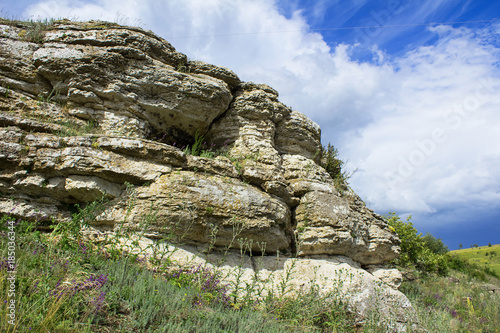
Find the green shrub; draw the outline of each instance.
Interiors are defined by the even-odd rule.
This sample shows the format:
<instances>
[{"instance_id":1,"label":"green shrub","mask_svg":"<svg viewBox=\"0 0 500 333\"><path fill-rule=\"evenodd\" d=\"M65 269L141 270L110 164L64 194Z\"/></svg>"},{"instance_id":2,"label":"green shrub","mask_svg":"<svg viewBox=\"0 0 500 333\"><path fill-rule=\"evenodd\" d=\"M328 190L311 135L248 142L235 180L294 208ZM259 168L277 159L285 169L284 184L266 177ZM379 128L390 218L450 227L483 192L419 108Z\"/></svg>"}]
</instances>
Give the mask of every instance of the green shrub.
<instances>
[{"instance_id":1,"label":"green shrub","mask_svg":"<svg viewBox=\"0 0 500 333\"><path fill-rule=\"evenodd\" d=\"M393 261L394 264L406 267L412 266L424 273L437 273L442 275L446 275L448 271L448 264L450 256L446 254L448 248L443 244L441 239L436 239L429 233L423 237L417 230L410 221L412 216L408 217L406 222L401 220L401 218L394 213L390 213L386 218L390 226L396 231L401 241L401 252L399 257Z\"/></svg>"},{"instance_id":2,"label":"green shrub","mask_svg":"<svg viewBox=\"0 0 500 333\"><path fill-rule=\"evenodd\" d=\"M322 147L321 154L321 165L329 174L334 181L335 185L337 189L342 191L347 189L347 181L352 175L342 170L344 162L338 158L338 151L332 144L328 143L327 147Z\"/></svg>"},{"instance_id":3,"label":"green shrub","mask_svg":"<svg viewBox=\"0 0 500 333\"><path fill-rule=\"evenodd\" d=\"M449 252L449 250L447 246L443 243L442 239L436 238L428 232L422 238L425 246L434 253L439 254L443 254Z\"/></svg>"}]
</instances>

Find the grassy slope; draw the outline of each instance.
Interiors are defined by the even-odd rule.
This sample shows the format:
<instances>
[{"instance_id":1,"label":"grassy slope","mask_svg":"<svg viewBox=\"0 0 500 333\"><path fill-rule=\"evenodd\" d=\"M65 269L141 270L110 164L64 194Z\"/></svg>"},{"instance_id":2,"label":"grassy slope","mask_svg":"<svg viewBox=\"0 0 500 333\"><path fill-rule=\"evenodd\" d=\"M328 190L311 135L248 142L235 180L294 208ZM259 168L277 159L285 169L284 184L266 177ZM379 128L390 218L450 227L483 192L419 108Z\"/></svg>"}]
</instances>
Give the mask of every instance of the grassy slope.
<instances>
[{"instance_id":1,"label":"grassy slope","mask_svg":"<svg viewBox=\"0 0 500 333\"><path fill-rule=\"evenodd\" d=\"M461 332L500 333L500 295L486 292L481 286L487 281L478 280L458 271L450 270L450 276L422 276L412 281L405 281L399 290L406 294L417 312L420 322L429 332L450 333ZM498 279L490 278L490 282L498 284Z\"/></svg>"},{"instance_id":2,"label":"grassy slope","mask_svg":"<svg viewBox=\"0 0 500 333\"><path fill-rule=\"evenodd\" d=\"M42 233L32 230L32 223L23 221L19 223L0 214L0 332L191 332L203 333L254 332L355 332L355 324L342 302L332 302L331 296L321 296L313 290L294 297L282 294L270 295L258 303L250 299L234 301L233 295L227 293L215 274L210 270L198 268L171 271L169 261L161 263L154 258L149 258L149 262L110 246L112 242L101 243L89 242L79 238L78 224L60 223L52 233ZM10 295L8 242L7 235L15 229L16 265L14 296ZM15 298L16 315L11 325L8 306ZM155 271L145 268L153 263L160 264ZM366 332L384 332L385 328L377 328L374 322L375 329Z\"/></svg>"},{"instance_id":3,"label":"grassy slope","mask_svg":"<svg viewBox=\"0 0 500 333\"><path fill-rule=\"evenodd\" d=\"M450 254L458 257L465 260L482 265L488 266L500 276L500 244L490 246L484 246L476 248L472 248L450 251Z\"/></svg>"},{"instance_id":4,"label":"grassy slope","mask_svg":"<svg viewBox=\"0 0 500 333\"><path fill-rule=\"evenodd\" d=\"M7 261L7 229L11 224L0 216L0 297L0 332L48 332L222 332L387 332L386 328L380 327L376 317L369 318L363 329L356 329L352 320L341 304L331 304L314 292L306 292L297 298L280 295L265 298L260 302L250 301L234 304L218 283L215 276L202 269L198 274L193 270L170 274L160 268L155 272L147 269L143 260L112 249L102 252L104 244L77 242L61 228L62 233L41 234L32 231L28 223L22 223L16 226L16 248L17 274L16 297L18 306L15 327L7 323L8 277ZM458 272L451 272L455 278L423 275L404 283L401 289L411 300L421 323L429 332L484 332L499 333L500 321L500 294L485 293L481 286L485 283Z\"/></svg>"}]
</instances>

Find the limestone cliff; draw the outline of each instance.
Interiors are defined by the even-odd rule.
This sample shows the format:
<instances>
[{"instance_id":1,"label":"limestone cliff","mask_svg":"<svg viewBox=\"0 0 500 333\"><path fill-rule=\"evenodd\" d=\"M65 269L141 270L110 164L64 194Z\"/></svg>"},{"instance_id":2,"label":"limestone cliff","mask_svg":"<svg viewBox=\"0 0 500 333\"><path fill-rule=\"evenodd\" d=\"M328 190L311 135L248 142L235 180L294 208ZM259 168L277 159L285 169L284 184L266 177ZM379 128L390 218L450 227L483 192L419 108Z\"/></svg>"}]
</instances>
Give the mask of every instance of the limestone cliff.
<instances>
[{"instance_id":1,"label":"limestone cliff","mask_svg":"<svg viewBox=\"0 0 500 333\"><path fill-rule=\"evenodd\" d=\"M339 192L329 174L320 166L321 138L319 126L302 114L281 103L275 90L266 85L243 82L231 70L197 61L191 61L160 37L141 29L100 22L77 23L63 20L46 27L40 40L29 39L28 26L0 25L0 213L28 218L36 215L39 220L69 219L75 205L93 201L105 193L111 203L93 224L100 231L124 227L143 232L151 241L173 233L185 244L193 246L237 247L244 245L235 241L235 232L255 252L309 257L315 255L345 255L361 265L378 265L395 258L399 252L399 241L384 219L366 207L360 198L350 190ZM206 140L205 150L223 152L218 156L196 156L184 153L184 146L193 146L202 135Z\"/></svg>"}]
</instances>

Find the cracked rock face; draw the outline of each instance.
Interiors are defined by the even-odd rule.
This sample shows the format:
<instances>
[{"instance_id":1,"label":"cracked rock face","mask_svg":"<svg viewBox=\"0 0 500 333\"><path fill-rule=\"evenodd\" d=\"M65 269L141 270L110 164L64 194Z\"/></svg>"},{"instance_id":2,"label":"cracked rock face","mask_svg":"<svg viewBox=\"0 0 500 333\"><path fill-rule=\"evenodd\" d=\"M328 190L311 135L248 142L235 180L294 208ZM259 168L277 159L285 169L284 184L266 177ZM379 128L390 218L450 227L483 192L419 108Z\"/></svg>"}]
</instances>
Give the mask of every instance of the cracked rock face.
<instances>
[{"instance_id":1,"label":"cracked rock face","mask_svg":"<svg viewBox=\"0 0 500 333\"><path fill-rule=\"evenodd\" d=\"M44 43L40 45L21 41L15 38L3 38L1 44L0 59L7 64L0 69L4 82L33 96L37 96L41 93L72 104L69 112L80 118L95 120L105 134L145 137L152 132L169 133L174 141L176 137L193 136L197 131L206 132L212 121L226 110L232 99L230 87L223 79L227 77L232 85L239 81L229 70L217 72L209 67L194 62L194 74L186 73L187 57L177 51L167 42L151 34L138 29L134 30L115 27L97 29L85 24L64 26L46 32ZM15 28L0 26L9 30Z\"/></svg>"},{"instance_id":2,"label":"cracked rock face","mask_svg":"<svg viewBox=\"0 0 500 333\"><path fill-rule=\"evenodd\" d=\"M333 178L319 165L321 154L321 128L310 119L280 102L276 91L267 85L243 82L229 69L187 59L166 41L150 32L103 22L78 22L60 21L47 29L42 43L35 43L26 39L21 32L28 27L0 25L0 212L24 218L50 219L68 219L75 204L84 205L105 195L109 202L94 223L96 228L109 229L124 227L159 238L173 234L184 243L208 247L242 247L266 254L279 252L304 257L315 255L344 255L363 265L380 265L396 257L399 252L399 239L388 228L385 220L367 208L351 190L340 192L335 188ZM184 146L192 147L202 135L205 142L199 142L207 152L200 157L184 153Z\"/></svg>"}]
</instances>

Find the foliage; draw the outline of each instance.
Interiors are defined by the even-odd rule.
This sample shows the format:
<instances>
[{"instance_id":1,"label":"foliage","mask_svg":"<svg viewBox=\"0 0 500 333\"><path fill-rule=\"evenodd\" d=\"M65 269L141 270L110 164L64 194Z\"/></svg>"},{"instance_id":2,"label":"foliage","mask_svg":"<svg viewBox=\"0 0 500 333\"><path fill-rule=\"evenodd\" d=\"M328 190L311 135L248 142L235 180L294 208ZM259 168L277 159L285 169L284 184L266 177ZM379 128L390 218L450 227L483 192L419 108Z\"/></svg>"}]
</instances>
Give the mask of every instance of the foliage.
<instances>
[{"instance_id":1,"label":"foliage","mask_svg":"<svg viewBox=\"0 0 500 333\"><path fill-rule=\"evenodd\" d=\"M78 124L71 121L61 121L55 122L59 125L61 125L61 129L53 134L61 137L74 136L82 135L87 134L96 134L99 132L97 123L93 120L88 120L84 126Z\"/></svg>"},{"instance_id":2,"label":"foliage","mask_svg":"<svg viewBox=\"0 0 500 333\"><path fill-rule=\"evenodd\" d=\"M428 231L425 236L422 237L423 242L425 247L426 247L431 251L436 254L444 254L449 252L448 247L443 243L442 239L436 238L431 234Z\"/></svg>"},{"instance_id":3,"label":"foliage","mask_svg":"<svg viewBox=\"0 0 500 333\"><path fill-rule=\"evenodd\" d=\"M217 272L202 266L190 267L179 267L167 259L159 265L155 254L151 259L122 251L111 251L112 239L95 241L82 237L81 228L89 224L106 204L105 197L76 209L71 221L58 221L53 232L43 234L34 230L40 218L35 215L32 221L13 220L8 216L0 217L0 299L6 301L7 297L9 266L7 260L6 231L14 225L16 230L17 312L14 327L2 319L0 325L1 331L64 332L70 331L87 332L289 332L359 332L342 298L335 292L330 295L320 295L313 282L310 288L293 295L287 293L287 283L280 287L281 292L270 291L257 302L249 298L236 302L218 276ZM498 323L498 298L482 295L475 286L469 293L464 282L476 280L468 275L460 274L461 288L454 290L450 281L440 277L424 277L413 282L405 282L403 289L411 298L424 327L436 332L475 331L493 332ZM391 226L404 234L406 257L420 259L428 254L419 253L419 247L406 241L410 239L435 256L440 256L424 246L425 242L409 222L405 223L393 214ZM364 332L387 332L375 319L367 319ZM6 318L7 308L5 302L0 302L0 318ZM263 290L254 290L255 285L246 285L246 291L260 295ZM454 268L467 263L453 257ZM450 323L456 328L450 329Z\"/></svg>"},{"instance_id":4,"label":"foliage","mask_svg":"<svg viewBox=\"0 0 500 333\"><path fill-rule=\"evenodd\" d=\"M53 239L37 232L32 232L33 222L18 220L16 231L16 282L17 286L15 295L16 311L15 323L12 325L6 320L7 280L3 277L11 275L9 267L5 265L7 252L6 237L2 236L0 244L0 255L2 259L0 263L0 296L2 300L0 304L0 327L2 332L12 332L16 331L25 332L32 331L37 332L53 330L61 331L68 321L75 316L80 316L84 321L92 312L100 312L103 300L102 287L107 283L107 276L86 270L81 271L82 266L99 264L88 254L86 246L75 247L70 254L57 246ZM2 222L10 220L10 217L3 216Z\"/></svg>"},{"instance_id":5,"label":"foliage","mask_svg":"<svg viewBox=\"0 0 500 333\"><path fill-rule=\"evenodd\" d=\"M472 249L464 249L452 251L450 253L455 261L462 261L465 263L460 266L460 270L464 272L467 271L478 276L486 274L491 276L500 277L500 244L498 245L484 246Z\"/></svg>"},{"instance_id":6,"label":"foliage","mask_svg":"<svg viewBox=\"0 0 500 333\"><path fill-rule=\"evenodd\" d=\"M82 208L77 203L76 207L77 211L72 216L71 220L64 220L57 223L53 231L54 235L58 235L59 239L58 246L64 249L81 246L82 238L81 232L83 227L87 227L90 226L90 222L94 220L97 214L104 209L105 204L107 201L106 195L103 193L99 199L89 203Z\"/></svg>"},{"instance_id":7,"label":"foliage","mask_svg":"<svg viewBox=\"0 0 500 333\"><path fill-rule=\"evenodd\" d=\"M333 180L342 176L342 171L341 169L344 163L338 157L338 150L330 143L328 143L327 147L322 147L321 166L332 176Z\"/></svg>"},{"instance_id":8,"label":"foliage","mask_svg":"<svg viewBox=\"0 0 500 333\"><path fill-rule=\"evenodd\" d=\"M202 147L204 140L204 136L199 134L198 130L195 135L195 139L193 144L191 146L187 146L184 151L186 155L200 156L200 154L202 151Z\"/></svg>"},{"instance_id":9,"label":"foliage","mask_svg":"<svg viewBox=\"0 0 500 333\"><path fill-rule=\"evenodd\" d=\"M485 266L484 253L480 255L481 259L478 263L461 259L455 255L458 252L467 253L463 251L474 252L478 250L473 249L453 251L453 257L444 244L441 239L437 239L429 233L424 236L418 232L411 222L411 216L408 217L406 222L394 213L391 213L384 217L388 220L389 226L393 228L398 235L401 241L401 252L399 257L391 262L394 264L406 268L413 267L423 274L436 273L445 276L449 273L449 269L451 269L465 273L472 277L485 281L488 275L497 277L495 262L491 267Z\"/></svg>"},{"instance_id":10,"label":"foliage","mask_svg":"<svg viewBox=\"0 0 500 333\"><path fill-rule=\"evenodd\" d=\"M322 147L321 154L321 165L329 174L334 181L336 188L342 191L347 189L347 181L352 175L342 170L344 162L338 158L338 150L330 143L328 143L327 147Z\"/></svg>"},{"instance_id":11,"label":"foliage","mask_svg":"<svg viewBox=\"0 0 500 333\"><path fill-rule=\"evenodd\" d=\"M18 20L12 20L4 18L0 18L0 24L3 24L11 26L17 26L22 29L19 33L19 37L27 41L35 43L43 43L45 36L45 31L52 29L57 20L52 19L38 20L28 20L24 21Z\"/></svg>"},{"instance_id":12,"label":"foliage","mask_svg":"<svg viewBox=\"0 0 500 333\"><path fill-rule=\"evenodd\" d=\"M437 239L428 233L424 236L418 232L410 221L411 216L404 222L396 214L392 213L386 216L390 226L394 228L401 240L401 256L392 262L410 271L415 270L417 278L405 281L399 289L409 297L418 315L420 323L431 332L494 332L500 324L499 319L500 300L496 295L484 293L480 283L488 280L488 275L492 276L496 275L489 268L472 263L451 255L441 239ZM457 252L477 252L475 249L455 251Z\"/></svg>"},{"instance_id":13,"label":"foliage","mask_svg":"<svg viewBox=\"0 0 500 333\"><path fill-rule=\"evenodd\" d=\"M298 295L285 297L286 282L281 293L274 294L271 290L265 298L257 302L250 299L237 303L227 291L227 287L220 281L216 272L201 266L189 268L179 268L167 259L159 265L155 258L141 257L135 254L114 250L114 239L90 240L82 235L82 229L89 225L106 205L104 194L100 199L81 207L77 206L71 220L57 222L52 232L43 234L35 230L37 221L14 221L8 216L1 217L0 259L0 298L6 302L9 298L7 294L8 282L3 277L9 274L7 259L7 239L4 235L9 225L15 225L17 248L16 320L14 326L5 321L8 311L6 303L0 301L0 329L5 332L23 331L44 332L50 331L61 332L73 331L84 332L117 332L189 332L329 332L333 331L354 332L354 322L346 307L338 297L320 295L313 288ZM258 294L263 290L252 290L256 285L246 285L247 292Z\"/></svg>"},{"instance_id":14,"label":"foliage","mask_svg":"<svg viewBox=\"0 0 500 333\"><path fill-rule=\"evenodd\" d=\"M394 213L390 213L386 218L390 226L395 230L401 241L401 252L399 257L392 262L395 264L405 267L414 266L419 270L426 273L435 272L445 276L447 274L449 257L444 250L446 248L440 239L436 239L430 234L423 237L417 230L410 221L412 216L408 217L406 222L401 220L401 218Z\"/></svg>"},{"instance_id":15,"label":"foliage","mask_svg":"<svg viewBox=\"0 0 500 333\"><path fill-rule=\"evenodd\" d=\"M228 145L228 141L227 139L223 146L217 149L215 143L208 144L204 136L197 131L195 135L194 141L191 146L189 145L182 148L187 156L188 155L199 156L213 159L217 156L224 156L229 157L225 155L227 155Z\"/></svg>"}]
</instances>

